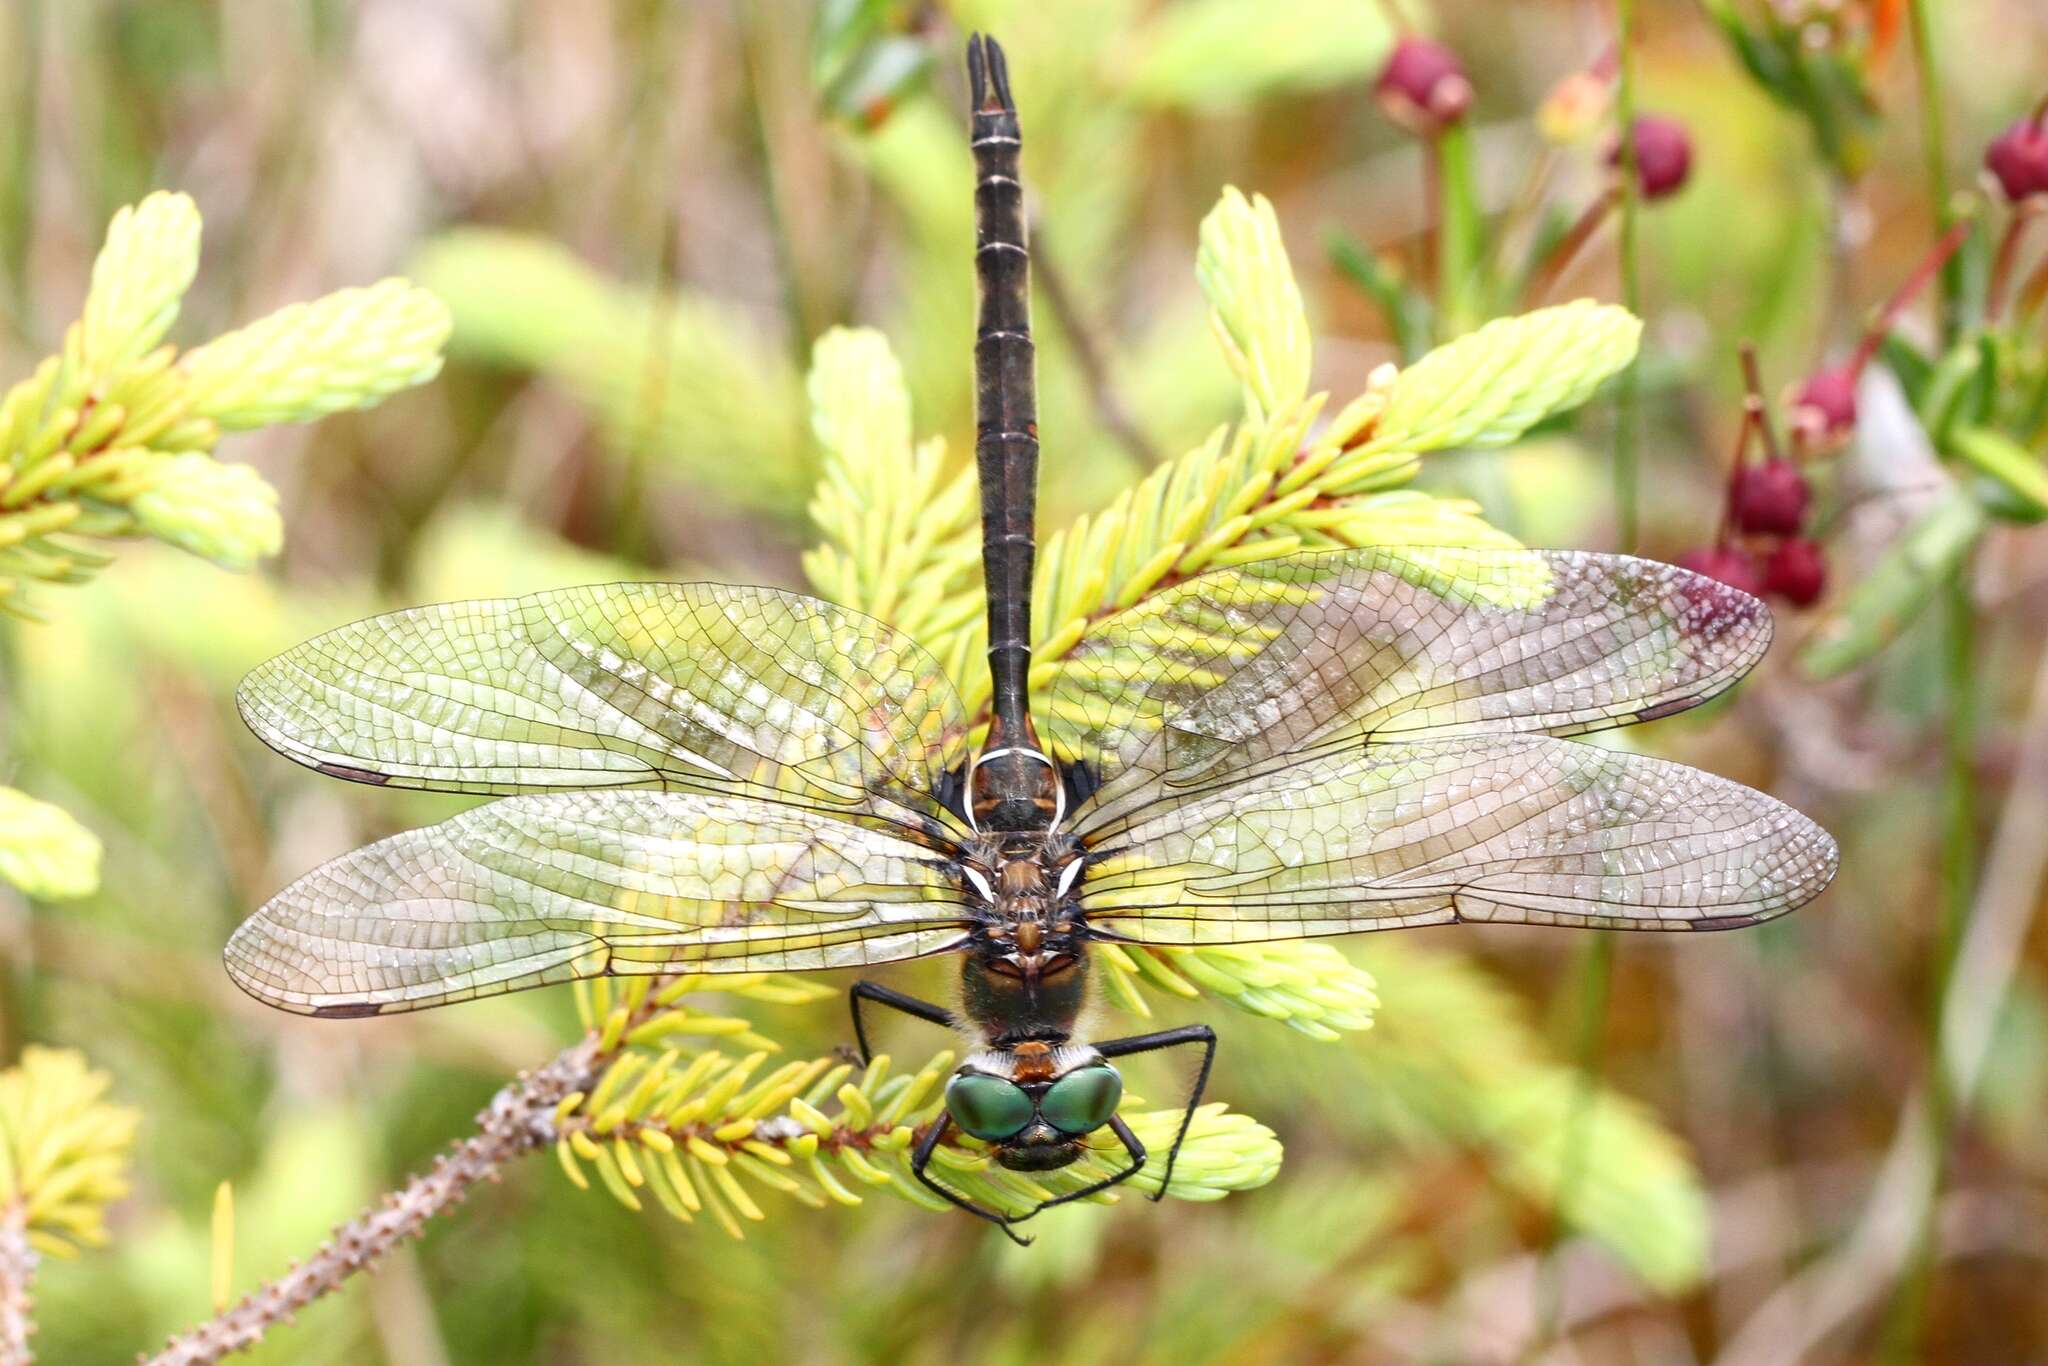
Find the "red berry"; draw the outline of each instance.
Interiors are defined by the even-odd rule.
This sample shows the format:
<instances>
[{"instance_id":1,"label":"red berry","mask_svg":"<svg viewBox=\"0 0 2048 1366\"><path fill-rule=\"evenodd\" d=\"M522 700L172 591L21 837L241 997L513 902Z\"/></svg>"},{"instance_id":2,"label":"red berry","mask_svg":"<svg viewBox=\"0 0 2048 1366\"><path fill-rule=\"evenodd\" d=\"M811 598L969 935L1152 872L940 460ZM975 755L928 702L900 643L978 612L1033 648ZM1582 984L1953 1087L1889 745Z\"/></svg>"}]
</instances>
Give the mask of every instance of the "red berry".
<instances>
[{"instance_id":1,"label":"red berry","mask_svg":"<svg viewBox=\"0 0 2048 1366\"><path fill-rule=\"evenodd\" d=\"M1751 557L1738 548L1701 548L1681 556L1677 562L1680 567L1708 577L1753 596L1762 596L1765 588L1764 577Z\"/></svg>"},{"instance_id":2,"label":"red berry","mask_svg":"<svg viewBox=\"0 0 2048 1366\"><path fill-rule=\"evenodd\" d=\"M1738 470L1730 495L1731 510L1735 524L1742 532L1782 535L1791 535L1801 530L1811 494L1806 480L1790 462L1779 456Z\"/></svg>"},{"instance_id":3,"label":"red berry","mask_svg":"<svg viewBox=\"0 0 2048 1366\"><path fill-rule=\"evenodd\" d=\"M1791 397L1792 425L1812 445L1825 445L1843 438L1854 428L1857 418L1856 374L1846 366L1818 371L1802 383Z\"/></svg>"},{"instance_id":4,"label":"red berry","mask_svg":"<svg viewBox=\"0 0 2048 1366\"><path fill-rule=\"evenodd\" d=\"M1643 199L1654 200L1667 196L1682 188L1688 178L1692 153L1691 141L1685 126L1675 119L1656 115L1640 115L1633 121L1631 135L1638 186ZM1620 165L1620 147L1609 153L1609 165Z\"/></svg>"},{"instance_id":5,"label":"red berry","mask_svg":"<svg viewBox=\"0 0 2048 1366\"><path fill-rule=\"evenodd\" d=\"M1442 45L1410 35L1398 40L1377 82L1374 93L1389 116L1415 132L1430 133L1456 122L1471 104L1473 90L1456 56Z\"/></svg>"},{"instance_id":6,"label":"red berry","mask_svg":"<svg viewBox=\"0 0 2048 1366\"><path fill-rule=\"evenodd\" d=\"M2048 118L2022 118L1990 143L1985 156L1985 165L1998 182L2009 200L2017 202L2033 195L2048 193Z\"/></svg>"},{"instance_id":7,"label":"red berry","mask_svg":"<svg viewBox=\"0 0 2048 1366\"><path fill-rule=\"evenodd\" d=\"M1766 588L1795 606L1808 607L1818 600L1825 588L1826 574L1824 554L1816 542L1803 538L1790 538L1780 543L1766 560L1763 573Z\"/></svg>"}]
</instances>

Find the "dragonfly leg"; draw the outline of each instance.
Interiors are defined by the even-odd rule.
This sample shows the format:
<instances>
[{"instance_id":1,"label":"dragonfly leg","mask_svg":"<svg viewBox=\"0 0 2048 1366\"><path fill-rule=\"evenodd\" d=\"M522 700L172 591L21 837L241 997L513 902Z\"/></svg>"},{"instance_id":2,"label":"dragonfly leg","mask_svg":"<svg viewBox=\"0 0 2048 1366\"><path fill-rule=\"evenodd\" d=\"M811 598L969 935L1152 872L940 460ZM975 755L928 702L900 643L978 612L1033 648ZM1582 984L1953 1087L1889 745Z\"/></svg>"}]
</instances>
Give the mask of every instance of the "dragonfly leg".
<instances>
[{"instance_id":1,"label":"dragonfly leg","mask_svg":"<svg viewBox=\"0 0 2048 1366\"><path fill-rule=\"evenodd\" d=\"M1107 1059L1191 1044L1200 1044L1205 1052L1188 1099L1180 1126L1169 1152L1160 1186L1150 1197L1155 1202L1163 1198L1169 1189L1175 1163L1207 1084L1215 1056L1217 1040L1214 1030L1206 1025L1198 1024L1095 1044L1096 1051Z\"/></svg>"},{"instance_id":2,"label":"dragonfly leg","mask_svg":"<svg viewBox=\"0 0 2048 1366\"><path fill-rule=\"evenodd\" d=\"M1130 1165L1082 1188L1061 1195L1041 1203L1025 1214L1014 1218L1014 1222L1023 1222L1052 1207L1083 1199L1121 1183L1136 1175L1146 1164L1149 1152L1120 1116L1112 1115L1107 1125L1126 1149L1132 1159Z\"/></svg>"},{"instance_id":3,"label":"dragonfly leg","mask_svg":"<svg viewBox=\"0 0 2048 1366\"><path fill-rule=\"evenodd\" d=\"M1000 1228L1007 1237L1020 1246L1029 1246L1034 1239L1019 1234L1010 1226L1019 1220L979 1205L939 1182L927 1171L933 1154L953 1124L950 1115L942 1111L913 1154L911 1168L914 1175L920 1182L953 1205Z\"/></svg>"},{"instance_id":4,"label":"dragonfly leg","mask_svg":"<svg viewBox=\"0 0 2048 1366\"><path fill-rule=\"evenodd\" d=\"M870 1001L950 1030L954 1024L953 1016L942 1007L866 980L854 982L849 994L850 1008L861 1060L864 1065L871 1061L871 1052L865 1032L862 1009L862 1001Z\"/></svg>"}]
</instances>

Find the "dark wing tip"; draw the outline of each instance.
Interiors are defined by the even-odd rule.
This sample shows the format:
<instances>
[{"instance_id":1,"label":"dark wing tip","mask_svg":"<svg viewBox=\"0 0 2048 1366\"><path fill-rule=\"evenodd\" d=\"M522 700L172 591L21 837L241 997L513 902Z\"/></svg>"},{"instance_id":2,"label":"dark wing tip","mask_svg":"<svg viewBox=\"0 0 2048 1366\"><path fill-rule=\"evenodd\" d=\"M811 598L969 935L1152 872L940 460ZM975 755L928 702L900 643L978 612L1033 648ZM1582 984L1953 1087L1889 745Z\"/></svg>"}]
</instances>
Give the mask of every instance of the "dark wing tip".
<instances>
[{"instance_id":1,"label":"dark wing tip","mask_svg":"<svg viewBox=\"0 0 2048 1366\"><path fill-rule=\"evenodd\" d=\"M376 1003L342 1003L317 1006L309 1012L309 1018L328 1019L356 1019L373 1017L383 1013L383 1008Z\"/></svg>"},{"instance_id":2,"label":"dark wing tip","mask_svg":"<svg viewBox=\"0 0 2048 1366\"><path fill-rule=\"evenodd\" d=\"M1678 585L1680 604L1677 623L1682 633L1711 643L1732 632L1747 630L1759 633L1767 647L1774 628L1772 613L1763 601L1747 592L1696 572L1673 567L1671 573L1682 576Z\"/></svg>"},{"instance_id":3,"label":"dark wing tip","mask_svg":"<svg viewBox=\"0 0 2048 1366\"><path fill-rule=\"evenodd\" d=\"M992 38L976 32L968 39L967 58L972 106L975 113L1014 113L1015 109L1009 88L1006 59L1002 46Z\"/></svg>"},{"instance_id":4,"label":"dark wing tip","mask_svg":"<svg viewBox=\"0 0 2048 1366\"><path fill-rule=\"evenodd\" d=\"M1721 916L1705 917L1689 922L1693 930L1710 932L1747 928L1765 923L1775 917L1759 913L1746 913Z\"/></svg>"}]
</instances>

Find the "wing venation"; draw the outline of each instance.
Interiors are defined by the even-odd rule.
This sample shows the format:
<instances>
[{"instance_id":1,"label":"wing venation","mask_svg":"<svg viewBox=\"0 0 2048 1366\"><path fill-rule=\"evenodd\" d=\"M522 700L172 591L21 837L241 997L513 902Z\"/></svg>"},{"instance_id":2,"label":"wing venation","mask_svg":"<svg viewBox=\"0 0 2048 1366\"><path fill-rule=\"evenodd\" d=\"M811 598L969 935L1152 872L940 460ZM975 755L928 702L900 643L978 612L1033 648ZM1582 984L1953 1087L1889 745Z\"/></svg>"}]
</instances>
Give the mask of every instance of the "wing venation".
<instances>
[{"instance_id":1,"label":"wing venation","mask_svg":"<svg viewBox=\"0 0 2048 1366\"><path fill-rule=\"evenodd\" d=\"M487 804L432 827L399 834L329 862L288 886L239 928L226 947L227 969L240 986L268 1004L310 1015L357 1015L416 1009L550 983L609 974L784 971L863 966L939 951L960 941L967 921L960 891L928 849L881 830L770 802L701 794L632 790L524 795Z\"/></svg>"},{"instance_id":2,"label":"wing venation","mask_svg":"<svg viewBox=\"0 0 2048 1366\"><path fill-rule=\"evenodd\" d=\"M955 823L930 795L964 746L965 724L956 690L927 652L887 624L816 600L775 590L710 584L637 583L563 589L516 599L439 604L366 619L308 641L254 669L237 692L243 715L256 734L288 757L334 776L387 785L491 795L569 789L648 787L766 796L842 813Z\"/></svg>"},{"instance_id":3,"label":"wing venation","mask_svg":"<svg viewBox=\"0 0 2048 1366\"><path fill-rule=\"evenodd\" d=\"M1783 803L1739 784L1668 761L1550 737L1479 736L1383 743L1272 769L1249 784L1141 812L1086 877L1082 902L1090 924L1110 935L1154 944L1191 944L1299 938L1458 920L1666 930L1727 928L1775 917L1819 895L1837 867L1835 842L1818 826Z\"/></svg>"},{"instance_id":4,"label":"wing venation","mask_svg":"<svg viewBox=\"0 0 2048 1366\"><path fill-rule=\"evenodd\" d=\"M1745 674L1768 648L1772 622L1762 602L1690 571L1631 557L1573 552L1410 547L1317 552L1283 557L1197 576L1099 624L1065 659L1051 663L1039 725L1062 759L1087 761L1103 779L1093 815L1081 815L1083 828L1097 828L1146 804L1277 760L1364 740L1490 734L1572 734L1669 715L1707 700Z\"/></svg>"}]
</instances>

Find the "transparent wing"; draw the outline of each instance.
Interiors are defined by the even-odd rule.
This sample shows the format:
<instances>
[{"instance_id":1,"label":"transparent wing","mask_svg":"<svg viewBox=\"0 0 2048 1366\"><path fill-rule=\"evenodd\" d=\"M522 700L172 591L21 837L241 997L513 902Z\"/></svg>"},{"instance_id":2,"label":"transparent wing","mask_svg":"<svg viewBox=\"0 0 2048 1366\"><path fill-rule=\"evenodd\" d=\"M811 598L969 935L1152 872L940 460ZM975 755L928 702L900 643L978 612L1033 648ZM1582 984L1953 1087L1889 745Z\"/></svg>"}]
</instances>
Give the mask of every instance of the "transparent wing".
<instances>
[{"instance_id":1,"label":"transparent wing","mask_svg":"<svg viewBox=\"0 0 2048 1366\"><path fill-rule=\"evenodd\" d=\"M1487 733L1570 734L1667 715L1704 701L1742 676L1765 653L1771 633L1770 613L1757 599L1686 570L1630 557L1584 553L1448 548L1382 548L1289 556L1197 576L1107 620L1050 670L1039 725L1061 758L1089 763L1105 788L1097 805L1117 810L1275 759L1361 739Z\"/></svg>"},{"instance_id":2,"label":"transparent wing","mask_svg":"<svg viewBox=\"0 0 2048 1366\"><path fill-rule=\"evenodd\" d=\"M226 967L239 986L267 1004L303 1014L350 1016L418 1009L550 983L609 974L781 971L860 966L941 951L961 941L966 913L955 882L927 849L882 831L762 800L631 790L536 794L493 802L438 825L400 834L336 859L293 883L239 927L225 950Z\"/></svg>"},{"instance_id":3,"label":"transparent wing","mask_svg":"<svg viewBox=\"0 0 2048 1366\"><path fill-rule=\"evenodd\" d=\"M288 757L336 776L400 786L495 794L566 788L650 787L773 796L835 811L952 820L930 795L965 739L961 703L937 662L905 635L876 620L803 596L753 587L635 583L571 588L514 599L434 605L370 618L313 639L252 670L237 694L244 717L259 736Z\"/></svg>"},{"instance_id":4,"label":"transparent wing","mask_svg":"<svg viewBox=\"0 0 2048 1366\"><path fill-rule=\"evenodd\" d=\"M1081 900L1092 928L1153 945L1289 939L1460 920L1644 929L1718 929L1750 924L1790 911L1820 893L1836 870L1836 845L1816 824L1771 797L1718 777L1663 760L1553 738L1509 736L1387 742L1276 767L1244 783L1177 805L1157 805L1131 821L1085 872Z\"/></svg>"}]
</instances>

